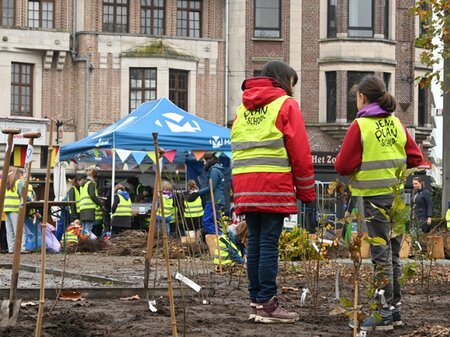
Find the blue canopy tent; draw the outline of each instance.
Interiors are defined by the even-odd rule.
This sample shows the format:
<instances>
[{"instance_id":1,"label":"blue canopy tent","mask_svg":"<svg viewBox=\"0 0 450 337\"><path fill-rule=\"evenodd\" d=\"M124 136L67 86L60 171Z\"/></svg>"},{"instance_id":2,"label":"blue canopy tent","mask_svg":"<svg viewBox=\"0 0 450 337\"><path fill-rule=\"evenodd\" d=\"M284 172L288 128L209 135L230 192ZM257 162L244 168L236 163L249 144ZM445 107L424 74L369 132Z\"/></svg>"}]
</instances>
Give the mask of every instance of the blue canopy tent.
<instances>
[{"instance_id":1,"label":"blue canopy tent","mask_svg":"<svg viewBox=\"0 0 450 337\"><path fill-rule=\"evenodd\" d=\"M134 151L154 151L152 132L158 132L158 145L166 150L177 150L177 152L185 152L197 150L222 152L231 153L230 130L226 128L200 118L181 109L164 96L156 101L145 102L127 116L113 124L81 140L61 147L59 155L61 161L69 159L96 149L120 149Z\"/></svg>"},{"instance_id":2,"label":"blue canopy tent","mask_svg":"<svg viewBox=\"0 0 450 337\"><path fill-rule=\"evenodd\" d=\"M174 162L179 163L186 163L189 157L193 158L192 154L187 155L193 151L212 151L224 153L231 158L231 151L230 130L226 128L205 120L183 110L177 106L166 97L153 101L145 102L125 117L113 124L85 138L67 145L61 146L59 153L59 161L65 161L73 158L78 161L97 162L97 163L110 161L112 165L112 189L115 181L115 168L119 150L154 152L153 132L158 132L158 146L166 150L177 150ZM102 150L112 150L112 156L105 156L98 153ZM147 156L144 160L151 161Z\"/></svg>"}]
</instances>

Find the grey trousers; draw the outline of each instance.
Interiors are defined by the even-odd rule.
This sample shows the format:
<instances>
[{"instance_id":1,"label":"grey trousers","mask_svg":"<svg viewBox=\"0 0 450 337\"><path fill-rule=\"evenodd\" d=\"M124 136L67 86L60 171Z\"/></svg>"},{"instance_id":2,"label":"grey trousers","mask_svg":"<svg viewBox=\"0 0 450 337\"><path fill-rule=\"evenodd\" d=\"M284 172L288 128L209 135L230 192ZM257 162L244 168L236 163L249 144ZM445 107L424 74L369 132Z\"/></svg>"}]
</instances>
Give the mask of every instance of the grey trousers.
<instances>
[{"instance_id":1,"label":"grey trousers","mask_svg":"<svg viewBox=\"0 0 450 337\"><path fill-rule=\"evenodd\" d=\"M385 240L388 245L371 245L370 250L372 262L374 266L374 277L378 284L386 284L381 288L385 291L384 295L387 303L382 309L387 309L391 306L398 306L401 300L401 287L398 280L402 273L401 268L399 255L401 246L402 239L401 235L394 238L390 238L391 227L391 223L383 214L379 209L383 209L388 215L392 205L393 199L393 195L383 195L379 196L364 197L364 212L368 229L368 233L369 237L379 237Z\"/></svg>"}]
</instances>

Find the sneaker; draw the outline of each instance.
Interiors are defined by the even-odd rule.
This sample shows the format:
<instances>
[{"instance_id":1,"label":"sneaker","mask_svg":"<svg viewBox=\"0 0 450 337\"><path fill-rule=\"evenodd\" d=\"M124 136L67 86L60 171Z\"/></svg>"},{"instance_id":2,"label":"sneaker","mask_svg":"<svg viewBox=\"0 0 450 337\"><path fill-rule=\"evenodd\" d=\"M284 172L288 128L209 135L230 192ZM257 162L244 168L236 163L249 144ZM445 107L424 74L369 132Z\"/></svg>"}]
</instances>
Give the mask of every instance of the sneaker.
<instances>
[{"instance_id":1,"label":"sneaker","mask_svg":"<svg viewBox=\"0 0 450 337\"><path fill-rule=\"evenodd\" d=\"M384 317L378 318L373 315L372 315L361 323L361 330L364 331L384 331L393 330L393 325L392 316L385 318Z\"/></svg>"},{"instance_id":2,"label":"sneaker","mask_svg":"<svg viewBox=\"0 0 450 337\"><path fill-rule=\"evenodd\" d=\"M349 324L348 324L351 329L355 328L354 327L354 320L352 317L349 321ZM357 321L357 327L359 327L359 321Z\"/></svg>"},{"instance_id":3,"label":"sneaker","mask_svg":"<svg viewBox=\"0 0 450 337\"><path fill-rule=\"evenodd\" d=\"M395 312L393 312L392 315L393 326L395 327L399 327L404 325L403 324L401 316L401 312L399 311Z\"/></svg>"},{"instance_id":4,"label":"sneaker","mask_svg":"<svg viewBox=\"0 0 450 337\"><path fill-rule=\"evenodd\" d=\"M248 321L255 321L255 318L257 314L257 303L251 302L250 305L250 307Z\"/></svg>"},{"instance_id":5,"label":"sneaker","mask_svg":"<svg viewBox=\"0 0 450 337\"><path fill-rule=\"evenodd\" d=\"M265 303L258 304L257 308L257 312L255 318L255 322L266 323L292 323L296 322L299 318L298 314L294 312L290 312L283 308L281 306L278 300L278 297L274 297L269 301Z\"/></svg>"}]
</instances>

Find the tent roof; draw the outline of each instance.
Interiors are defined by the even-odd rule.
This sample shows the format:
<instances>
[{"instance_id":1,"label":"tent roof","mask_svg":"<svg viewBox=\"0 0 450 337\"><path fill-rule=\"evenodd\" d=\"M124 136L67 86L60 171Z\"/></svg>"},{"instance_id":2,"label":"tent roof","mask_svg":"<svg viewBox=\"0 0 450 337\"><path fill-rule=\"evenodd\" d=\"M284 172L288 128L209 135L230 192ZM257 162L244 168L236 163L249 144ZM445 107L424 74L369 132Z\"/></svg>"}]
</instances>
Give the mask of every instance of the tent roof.
<instances>
[{"instance_id":1,"label":"tent roof","mask_svg":"<svg viewBox=\"0 0 450 337\"><path fill-rule=\"evenodd\" d=\"M189 151L208 151L227 152L231 151L230 130L226 128L207 121L181 109L165 97L153 101L145 102L127 116L113 124L83 139L61 147L60 152L60 160L66 160L74 157L79 154L95 149L120 149L134 151L154 151L153 132L158 132L158 146L166 150Z\"/></svg>"}]
</instances>

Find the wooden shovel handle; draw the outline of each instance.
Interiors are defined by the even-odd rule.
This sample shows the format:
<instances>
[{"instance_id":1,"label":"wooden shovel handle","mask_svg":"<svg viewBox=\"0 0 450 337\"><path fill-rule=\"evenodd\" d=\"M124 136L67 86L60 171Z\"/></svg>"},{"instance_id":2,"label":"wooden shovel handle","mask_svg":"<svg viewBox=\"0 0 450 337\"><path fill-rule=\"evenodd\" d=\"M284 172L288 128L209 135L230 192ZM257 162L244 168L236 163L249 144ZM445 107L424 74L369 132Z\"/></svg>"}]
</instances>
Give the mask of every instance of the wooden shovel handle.
<instances>
[{"instance_id":1,"label":"wooden shovel handle","mask_svg":"<svg viewBox=\"0 0 450 337\"><path fill-rule=\"evenodd\" d=\"M20 134L21 130L16 128L3 128L2 131L3 134L12 134L12 135L16 134Z\"/></svg>"},{"instance_id":2,"label":"wooden shovel handle","mask_svg":"<svg viewBox=\"0 0 450 337\"><path fill-rule=\"evenodd\" d=\"M31 131L33 132L28 132L23 134L23 137L26 138L37 138L41 137L41 133L38 131Z\"/></svg>"}]
</instances>

